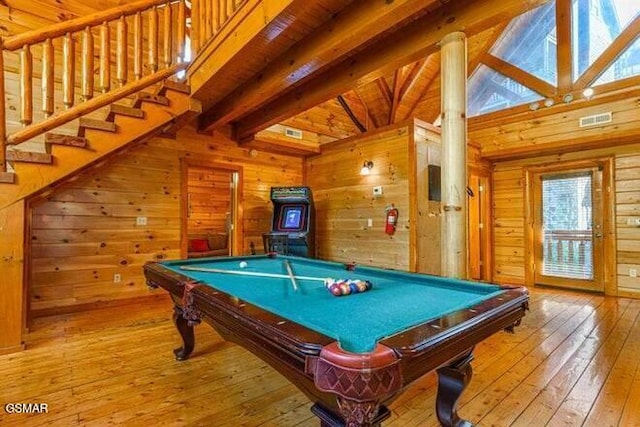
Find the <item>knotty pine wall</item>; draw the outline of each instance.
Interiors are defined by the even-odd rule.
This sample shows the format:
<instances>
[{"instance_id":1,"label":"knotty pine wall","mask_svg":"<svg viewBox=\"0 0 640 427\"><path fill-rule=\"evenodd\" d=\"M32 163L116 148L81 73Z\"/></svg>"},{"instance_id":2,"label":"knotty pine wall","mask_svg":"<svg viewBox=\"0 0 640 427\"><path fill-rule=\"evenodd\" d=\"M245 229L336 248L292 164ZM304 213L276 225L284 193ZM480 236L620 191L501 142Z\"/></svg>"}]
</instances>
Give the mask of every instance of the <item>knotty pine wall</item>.
<instances>
[{"instance_id":1,"label":"knotty pine wall","mask_svg":"<svg viewBox=\"0 0 640 427\"><path fill-rule=\"evenodd\" d=\"M308 158L305 164L307 183L313 190L316 213L316 252L318 258L340 261L348 261L402 270L439 272L439 237L440 233L438 207L431 206L431 214L425 191L427 183L428 141L423 137L415 138L417 124L409 122L399 125L394 125L334 143L324 145L321 155ZM385 234L386 207L392 204L400 211L396 232L393 236ZM360 170L365 160L373 161L374 165L369 176L360 176ZM372 196L373 186L383 186L383 196ZM367 219L373 219L373 226L368 227ZM422 245L418 252L417 246L418 239ZM430 139L439 141L439 134ZM416 195L418 186L421 194Z\"/></svg>"},{"instance_id":2,"label":"knotty pine wall","mask_svg":"<svg viewBox=\"0 0 640 427\"><path fill-rule=\"evenodd\" d=\"M188 232L195 234L213 231L223 233L227 231L227 219L231 212L231 206L230 171L219 169L188 166L188 186Z\"/></svg>"},{"instance_id":3,"label":"knotty pine wall","mask_svg":"<svg viewBox=\"0 0 640 427\"><path fill-rule=\"evenodd\" d=\"M629 269L640 270L640 227L630 222L640 218L640 140L638 124L639 115L635 99L615 100L605 105L588 107L571 111L563 111L549 116L518 121L516 117L494 126L485 126L480 132L477 126L471 127L470 135L481 144L483 155L495 158L493 169L493 208L494 280L499 283L531 284L525 282L525 193L524 170L529 165L538 165L569 160L608 157L614 158L615 169L614 178L616 236L617 294L623 296L640 297L640 277L629 277ZM613 110L613 121L610 125L581 129L577 125L578 117ZM520 157L528 155L526 159L500 161L510 153ZM558 153L543 156L546 150ZM596 146L607 147L588 149Z\"/></svg>"},{"instance_id":4,"label":"knotty pine wall","mask_svg":"<svg viewBox=\"0 0 640 427\"><path fill-rule=\"evenodd\" d=\"M176 139L154 138L133 148L127 153L98 169L88 171L57 189L44 200L34 204L32 212L29 300L34 315L75 310L101 303L146 295L150 293L145 284L141 266L147 261L181 257L181 211L180 158L187 157L216 164L241 165L243 180L241 184L242 236L240 253L248 253L251 241L259 251L262 247L262 233L269 231L271 217L270 186L275 185L302 185L302 159L258 151L255 157L250 156L248 150L237 146L225 133L215 133L213 137L198 134L189 126L179 132ZM147 226L135 226L137 216L147 216ZM114 274L121 274L121 283L113 283Z\"/></svg>"}]
</instances>

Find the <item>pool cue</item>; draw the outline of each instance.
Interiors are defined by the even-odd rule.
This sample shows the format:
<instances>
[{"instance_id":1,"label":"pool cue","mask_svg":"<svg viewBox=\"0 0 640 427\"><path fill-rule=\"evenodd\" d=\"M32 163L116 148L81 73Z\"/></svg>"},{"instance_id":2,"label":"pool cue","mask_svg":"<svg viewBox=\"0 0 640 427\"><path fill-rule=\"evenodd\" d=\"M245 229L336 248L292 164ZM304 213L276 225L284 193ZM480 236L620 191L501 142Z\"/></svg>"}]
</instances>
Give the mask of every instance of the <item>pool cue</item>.
<instances>
[{"instance_id":1,"label":"pool cue","mask_svg":"<svg viewBox=\"0 0 640 427\"><path fill-rule=\"evenodd\" d=\"M295 276L294 275L291 267L289 261L285 259L283 262L284 262L286 268L293 287L294 291L298 292L298 287Z\"/></svg>"},{"instance_id":2,"label":"pool cue","mask_svg":"<svg viewBox=\"0 0 640 427\"><path fill-rule=\"evenodd\" d=\"M216 273L240 275L260 277L281 278L290 279L289 275L270 273L262 273L245 271L229 270L215 269L211 268L197 267L181 266L180 269L182 270L195 271ZM293 276L298 280L302 280L319 281L324 282L325 278L316 277L310 276Z\"/></svg>"}]
</instances>

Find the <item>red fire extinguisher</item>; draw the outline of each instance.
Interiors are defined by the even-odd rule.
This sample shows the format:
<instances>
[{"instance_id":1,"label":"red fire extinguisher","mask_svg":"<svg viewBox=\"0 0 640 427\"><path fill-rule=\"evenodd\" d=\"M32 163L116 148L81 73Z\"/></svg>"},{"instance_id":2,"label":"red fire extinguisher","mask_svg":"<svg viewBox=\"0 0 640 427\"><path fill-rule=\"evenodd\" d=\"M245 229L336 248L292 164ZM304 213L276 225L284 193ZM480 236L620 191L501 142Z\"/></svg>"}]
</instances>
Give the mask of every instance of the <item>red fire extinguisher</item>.
<instances>
[{"instance_id":1,"label":"red fire extinguisher","mask_svg":"<svg viewBox=\"0 0 640 427\"><path fill-rule=\"evenodd\" d=\"M398 210L393 204L387 208L387 213L386 220L385 231L388 235L392 235L395 233L396 227L397 222L399 214Z\"/></svg>"}]
</instances>

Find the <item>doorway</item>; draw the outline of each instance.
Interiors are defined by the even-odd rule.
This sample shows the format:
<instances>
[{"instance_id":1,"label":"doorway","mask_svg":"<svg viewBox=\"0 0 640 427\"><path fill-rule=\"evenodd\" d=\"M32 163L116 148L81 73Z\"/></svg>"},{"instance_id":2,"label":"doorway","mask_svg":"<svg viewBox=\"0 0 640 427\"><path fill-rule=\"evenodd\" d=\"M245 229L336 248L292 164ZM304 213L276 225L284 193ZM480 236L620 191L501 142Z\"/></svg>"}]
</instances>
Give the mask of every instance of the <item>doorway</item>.
<instances>
[{"instance_id":1,"label":"doorway","mask_svg":"<svg viewBox=\"0 0 640 427\"><path fill-rule=\"evenodd\" d=\"M546 285L601 292L605 290L605 275L612 262L610 252L605 249L612 238L612 216L607 207L612 205L611 194L612 169L609 160L594 160L529 169L529 197L528 222L531 226L531 258L533 284Z\"/></svg>"},{"instance_id":2,"label":"doorway","mask_svg":"<svg viewBox=\"0 0 640 427\"><path fill-rule=\"evenodd\" d=\"M239 194L241 175L240 169L212 163L184 160L182 167L182 239L184 254L190 257L217 256L227 256L237 254L242 250L239 246L239 229L237 225L240 221Z\"/></svg>"}]
</instances>

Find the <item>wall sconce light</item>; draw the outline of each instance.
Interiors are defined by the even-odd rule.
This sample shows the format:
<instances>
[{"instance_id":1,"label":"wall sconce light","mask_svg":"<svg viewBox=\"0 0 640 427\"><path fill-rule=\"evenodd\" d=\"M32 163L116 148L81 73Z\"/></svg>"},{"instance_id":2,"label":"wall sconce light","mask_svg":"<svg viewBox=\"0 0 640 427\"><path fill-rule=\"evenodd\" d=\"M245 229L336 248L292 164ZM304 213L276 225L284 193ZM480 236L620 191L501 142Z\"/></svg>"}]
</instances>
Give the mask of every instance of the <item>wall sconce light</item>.
<instances>
[{"instance_id":1,"label":"wall sconce light","mask_svg":"<svg viewBox=\"0 0 640 427\"><path fill-rule=\"evenodd\" d=\"M373 167L373 162L371 161L365 161L360 171L360 175L361 175L365 176L370 174Z\"/></svg>"},{"instance_id":2,"label":"wall sconce light","mask_svg":"<svg viewBox=\"0 0 640 427\"><path fill-rule=\"evenodd\" d=\"M589 100L594 94L594 90L591 88L587 88L583 91L583 95L585 99Z\"/></svg>"}]
</instances>

